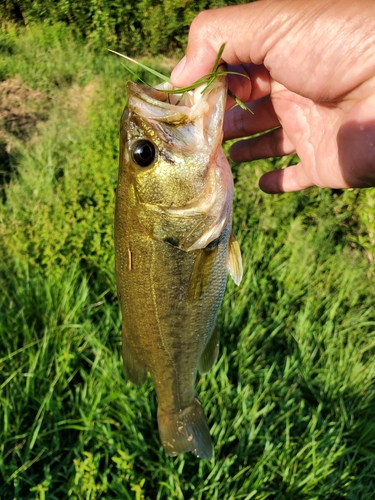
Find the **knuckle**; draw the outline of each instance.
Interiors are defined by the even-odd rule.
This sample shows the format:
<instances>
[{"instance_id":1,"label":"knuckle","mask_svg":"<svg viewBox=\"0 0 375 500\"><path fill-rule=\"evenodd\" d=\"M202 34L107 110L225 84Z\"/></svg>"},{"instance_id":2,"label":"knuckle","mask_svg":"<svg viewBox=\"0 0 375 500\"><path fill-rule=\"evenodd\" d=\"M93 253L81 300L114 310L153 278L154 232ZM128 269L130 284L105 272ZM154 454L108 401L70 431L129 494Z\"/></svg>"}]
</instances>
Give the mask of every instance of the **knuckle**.
<instances>
[{"instance_id":1,"label":"knuckle","mask_svg":"<svg viewBox=\"0 0 375 500\"><path fill-rule=\"evenodd\" d=\"M205 31L209 22L210 14L210 12L206 10L199 12L198 14L193 20L190 26L190 34L201 33L201 31Z\"/></svg>"}]
</instances>

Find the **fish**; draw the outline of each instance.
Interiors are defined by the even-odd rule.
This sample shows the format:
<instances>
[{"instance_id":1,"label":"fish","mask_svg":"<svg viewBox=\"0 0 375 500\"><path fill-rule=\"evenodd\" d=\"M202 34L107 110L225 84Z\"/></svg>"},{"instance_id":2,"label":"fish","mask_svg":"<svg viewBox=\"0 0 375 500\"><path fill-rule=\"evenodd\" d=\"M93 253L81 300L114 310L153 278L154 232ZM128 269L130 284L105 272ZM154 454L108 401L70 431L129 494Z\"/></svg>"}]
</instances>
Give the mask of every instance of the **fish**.
<instances>
[{"instance_id":1,"label":"fish","mask_svg":"<svg viewBox=\"0 0 375 500\"><path fill-rule=\"evenodd\" d=\"M207 420L195 390L197 375L207 373L216 361L219 351L217 316L223 297L229 272L236 284L240 283L243 274L240 247L232 231L233 182L231 170L222 148L222 128L227 92L226 76L220 76L205 89L200 88L178 96L131 82L127 82L127 103L120 122L120 155L115 214L115 273L122 318L123 361L128 380L142 386L150 372L158 400L157 418L161 443L167 455L174 456L191 450L198 458L212 458L212 441Z\"/></svg>"}]
</instances>

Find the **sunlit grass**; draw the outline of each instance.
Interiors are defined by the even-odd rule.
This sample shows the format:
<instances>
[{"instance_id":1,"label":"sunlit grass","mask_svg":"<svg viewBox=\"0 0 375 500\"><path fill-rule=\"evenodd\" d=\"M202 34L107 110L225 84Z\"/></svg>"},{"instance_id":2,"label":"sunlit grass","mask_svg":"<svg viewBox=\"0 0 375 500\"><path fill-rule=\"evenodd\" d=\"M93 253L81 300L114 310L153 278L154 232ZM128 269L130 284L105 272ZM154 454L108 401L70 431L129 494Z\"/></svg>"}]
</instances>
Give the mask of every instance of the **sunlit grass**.
<instances>
[{"instance_id":1,"label":"sunlit grass","mask_svg":"<svg viewBox=\"0 0 375 500\"><path fill-rule=\"evenodd\" d=\"M2 292L0 299L0 498L37 499L211 499L371 499L375 494L375 354L374 266L356 243L367 234L359 213L365 199L356 191L313 190L280 196L263 195L256 186L261 171L285 165L289 159L233 166L236 184L234 226L243 254L244 278L240 288L229 282L219 319L222 355L209 374L200 378L197 390L209 420L214 446L213 461L199 460L189 453L174 459L163 454L157 430L155 393L150 378L140 389L126 381L121 361L120 316L114 282L113 259L113 215L116 183L119 119L126 99L124 70L109 55L99 54L90 59L90 50L72 41L70 50L59 39L70 40L57 28L42 35L39 28L11 36L13 67L5 53L1 65L3 78L20 74L25 85L36 87L54 97L48 119L28 142L14 141L12 175L0 208L0 281ZM54 70L60 85L49 85ZM63 63L72 56L72 66Z\"/></svg>"}]
</instances>

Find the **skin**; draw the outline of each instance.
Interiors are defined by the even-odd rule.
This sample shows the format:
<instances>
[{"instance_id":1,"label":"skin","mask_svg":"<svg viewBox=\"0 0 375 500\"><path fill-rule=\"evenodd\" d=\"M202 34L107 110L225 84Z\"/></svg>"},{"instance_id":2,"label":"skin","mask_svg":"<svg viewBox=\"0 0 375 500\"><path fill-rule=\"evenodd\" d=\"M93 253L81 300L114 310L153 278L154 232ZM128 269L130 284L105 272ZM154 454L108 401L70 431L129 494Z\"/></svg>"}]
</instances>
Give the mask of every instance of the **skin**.
<instances>
[{"instance_id":1,"label":"skin","mask_svg":"<svg viewBox=\"0 0 375 500\"><path fill-rule=\"evenodd\" d=\"M186 56L173 71L171 78L174 86L188 85L211 70L220 46L226 41L222 59L232 69L248 75L250 79L234 76L229 77L229 88L254 111L254 115L237 107L230 109L234 101L228 100L224 127L224 139L251 137L234 143L230 151L232 159L238 162L297 153L301 161L296 165L264 174L259 181L260 188L267 193L277 193L300 190L313 186L339 188L375 186L375 2L371 0L263 0L254 3L201 12L194 20L190 29ZM262 133L258 138L250 136Z\"/></svg>"}]
</instances>

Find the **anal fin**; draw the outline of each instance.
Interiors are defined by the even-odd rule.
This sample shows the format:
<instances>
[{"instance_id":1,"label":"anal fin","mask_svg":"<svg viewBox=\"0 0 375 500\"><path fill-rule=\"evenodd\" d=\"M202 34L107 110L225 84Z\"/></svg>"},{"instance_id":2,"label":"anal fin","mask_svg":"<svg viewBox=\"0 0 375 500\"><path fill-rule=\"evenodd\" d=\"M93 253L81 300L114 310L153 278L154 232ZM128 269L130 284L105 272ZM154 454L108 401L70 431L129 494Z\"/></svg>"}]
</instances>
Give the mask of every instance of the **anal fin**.
<instances>
[{"instance_id":1,"label":"anal fin","mask_svg":"<svg viewBox=\"0 0 375 500\"><path fill-rule=\"evenodd\" d=\"M203 352L199 362L199 373L203 374L208 372L217 360L219 352L219 334L217 325L216 323L210 338Z\"/></svg>"},{"instance_id":2,"label":"anal fin","mask_svg":"<svg viewBox=\"0 0 375 500\"><path fill-rule=\"evenodd\" d=\"M147 375L148 371L146 367L137 360L131 351L126 341L123 336L122 352L125 371L127 376L131 382L139 386L145 382Z\"/></svg>"},{"instance_id":3,"label":"anal fin","mask_svg":"<svg viewBox=\"0 0 375 500\"><path fill-rule=\"evenodd\" d=\"M241 253L240 248L238 242L235 237L233 231L230 236L228 249L228 253L227 262L228 270L232 278L236 285L239 285L242 279L243 275L243 270Z\"/></svg>"}]
</instances>

